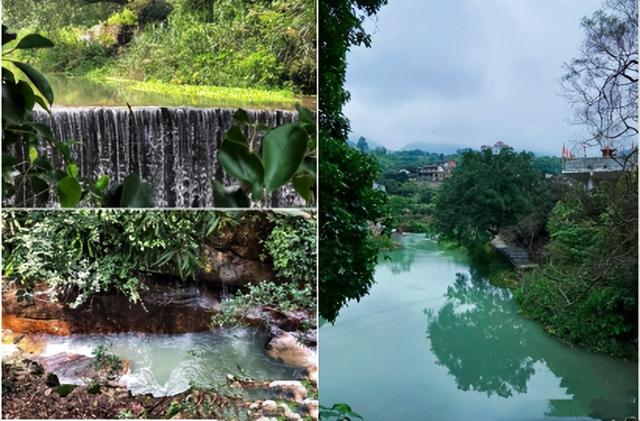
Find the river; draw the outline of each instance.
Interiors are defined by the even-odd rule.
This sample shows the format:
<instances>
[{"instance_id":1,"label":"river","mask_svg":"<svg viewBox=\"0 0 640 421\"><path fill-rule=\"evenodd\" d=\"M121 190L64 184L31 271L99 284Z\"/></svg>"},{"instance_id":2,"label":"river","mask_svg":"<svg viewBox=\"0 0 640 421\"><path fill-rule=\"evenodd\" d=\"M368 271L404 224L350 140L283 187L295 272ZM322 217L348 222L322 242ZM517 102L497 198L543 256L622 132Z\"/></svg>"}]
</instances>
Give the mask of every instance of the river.
<instances>
[{"instance_id":1,"label":"river","mask_svg":"<svg viewBox=\"0 0 640 421\"><path fill-rule=\"evenodd\" d=\"M346 403L367 420L474 420L609 419L637 415L637 364L589 352L563 343L546 334L538 324L519 315L510 291L490 284L473 269L467 256L461 250L445 250L423 235L405 234L399 239L403 247L381 257L375 273L375 282L367 296L344 307L334 325L326 323L320 328L320 389L321 405L329 407L338 402Z\"/></svg>"}]
</instances>

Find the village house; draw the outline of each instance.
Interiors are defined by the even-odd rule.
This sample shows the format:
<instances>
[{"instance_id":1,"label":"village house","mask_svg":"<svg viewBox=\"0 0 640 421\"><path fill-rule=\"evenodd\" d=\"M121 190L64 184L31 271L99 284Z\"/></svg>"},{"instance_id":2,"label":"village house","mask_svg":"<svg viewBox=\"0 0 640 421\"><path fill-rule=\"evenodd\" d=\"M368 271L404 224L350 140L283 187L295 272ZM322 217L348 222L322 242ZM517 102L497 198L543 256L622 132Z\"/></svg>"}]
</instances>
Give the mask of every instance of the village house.
<instances>
[{"instance_id":1,"label":"village house","mask_svg":"<svg viewBox=\"0 0 640 421\"><path fill-rule=\"evenodd\" d=\"M636 167L638 160L637 147L632 147L631 151L627 151L617 154L615 149L609 147L601 149L602 156L598 157L589 157L577 158L570 152L565 150L563 145L562 176L582 182L586 186L587 190L591 190L597 182L614 176L624 171L629 171Z\"/></svg>"},{"instance_id":2,"label":"village house","mask_svg":"<svg viewBox=\"0 0 640 421\"><path fill-rule=\"evenodd\" d=\"M435 163L423 166L418 168L417 173L419 179L424 179L435 182L439 182L451 175L451 172L457 165L455 160L451 159L451 160Z\"/></svg>"}]
</instances>

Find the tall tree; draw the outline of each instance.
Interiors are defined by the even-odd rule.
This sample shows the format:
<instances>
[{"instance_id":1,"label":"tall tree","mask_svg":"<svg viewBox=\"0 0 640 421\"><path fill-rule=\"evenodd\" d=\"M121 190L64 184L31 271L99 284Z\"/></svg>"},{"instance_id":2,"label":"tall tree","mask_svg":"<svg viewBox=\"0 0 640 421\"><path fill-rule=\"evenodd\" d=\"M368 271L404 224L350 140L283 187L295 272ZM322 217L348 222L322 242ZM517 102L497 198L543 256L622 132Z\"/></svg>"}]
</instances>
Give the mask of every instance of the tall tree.
<instances>
[{"instance_id":1,"label":"tall tree","mask_svg":"<svg viewBox=\"0 0 640 421\"><path fill-rule=\"evenodd\" d=\"M590 17L583 18L581 25L585 32L585 36L579 56L564 66L566 71L561 82L567 97L575 111L575 123L584 127L587 134L578 141L587 146L597 146L601 148L622 148L628 145L637 134L638 112L637 108L638 86L638 0L607 0L603 9L597 11Z\"/></svg>"},{"instance_id":2,"label":"tall tree","mask_svg":"<svg viewBox=\"0 0 640 421\"><path fill-rule=\"evenodd\" d=\"M368 144L365 138L361 136L358 141L356 146L359 151L363 153L366 153L369 149Z\"/></svg>"},{"instance_id":3,"label":"tall tree","mask_svg":"<svg viewBox=\"0 0 640 421\"><path fill-rule=\"evenodd\" d=\"M462 157L460 165L453 171L452 176L444 181L435 198L434 203L433 228L444 237L457 242L475 251L494 237L502 228L515 225L524 217L538 212L540 208L550 211L553 201L547 202L546 180L542 173L532 167L532 155L524 152L516 153L508 147L495 154L490 150L466 152Z\"/></svg>"},{"instance_id":4,"label":"tall tree","mask_svg":"<svg viewBox=\"0 0 640 421\"><path fill-rule=\"evenodd\" d=\"M319 48L320 100L319 104L320 122L320 172L322 176L319 183L320 241L319 263L321 268L319 286L321 316L330 321L334 321L341 306L350 299L358 299L366 293L373 280L373 271L378 251L372 242L367 223L378 217L381 212L384 194L372 188L377 168L374 158L365 155L347 145L349 124L341 109L350 97L344 86L347 62L346 55L351 46L370 45L370 37L364 30L362 25L365 19L374 15L387 0L324 0L319 2Z\"/></svg>"}]
</instances>

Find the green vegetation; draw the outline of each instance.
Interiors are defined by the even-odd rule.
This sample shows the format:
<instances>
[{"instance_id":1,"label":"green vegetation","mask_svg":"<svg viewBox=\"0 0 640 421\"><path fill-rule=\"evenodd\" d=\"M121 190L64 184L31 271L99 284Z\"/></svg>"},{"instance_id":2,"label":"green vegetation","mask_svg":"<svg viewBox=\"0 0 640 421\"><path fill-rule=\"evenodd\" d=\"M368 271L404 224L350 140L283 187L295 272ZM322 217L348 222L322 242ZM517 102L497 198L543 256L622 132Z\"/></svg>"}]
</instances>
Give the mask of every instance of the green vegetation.
<instances>
[{"instance_id":1,"label":"green vegetation","mask_svg":"<svg viewBox=\"0 0 640 421\"><path fill-rule=\"evenodd\" d=\"M266 193L272 193L290 181L298 194L310 205L314 201L316 180L316 133L314 116L309 110L298 107L299 121L282 125L273 129L257 124L250 124L247 112L241 109L234 115L235 125L230 128L218 150L218 160L226 173L241 182L240 186L225 187L220 181L214 179L214 203L216 207L230 208L249 207L251 203L249 196L255 201L260 201ZM257 136L262 137L259 146L255 146ZM252 133L251 139L244 133Z\"/></svg>"},{"instance_id":2,"label":"green vegetation","mask_svg":"<svg viewBox=\"0 0 640 421\"><path fill-rule=\"evenodd\" d=\"M344 403L336 403L330 408L321 406L319 415L321 420L325 420L346 421L354 419L358 419L363 420L364 418L360 415L356 413L352 410L350 406Z\"/></svg>"},{"instance_id":3,"label":"green vegetation","mask_svg":"<svg viewBox=\"0 0 640 421\"><path fill-rule=\"evenodd\" d=\"M104 371L109 376L116 376L120 375L123 368L123 362L121 358L110 352L110 346L104 345L100 345L92 351L93 358L91 365L95 370Z\"/></svg>"},{"instance_id":4,"label":"green vegetation","mask_svg":"<svg viewBox=\"0 0 640 421\"><path fill-rule=\"evenodd\" d=\"M433 228L442 238L456 242L471 250L481 248L503 229L510 228L519 233L521 231L533 239L543 235L546 216L555 202L549 181L532 166L532 156L526 153L516 153L509 149L505 149L498 153L487 150L479 152L469 151L463 154L459 164L450 177L444 180L434 199Z\"/></svg>"},{"instance_id":5,"label":"green vegetation","mask_svg":"<svg viewBox=\"0 0 640 421\"><path fill-rule=\"evenodd\" d=\"M542 323L547 331L562 338L595 351L632 359L637 359L637 286L638 275L637 260L638 252L637 231L637 173L625 175L615 182L599 184L592 193L575 189L555 205L547 224L551 238L545 249L545 264L524 278L516 297L526 315Z\"/></svg>"},{"instance_id":6,"label":"green vegetation","mask_svg":"<svg viewBox=\"0 0 640 421\"><path fill-rule=\"evenodd\" d=\"M234 297L223 302L222 310L214 315L211 320L212 326L219 328L233 326L237 326L250 309L260 307L267 306L281 312L303 309L316 309L316 294L312 283L305 283L302 287L297 283L291 283L277 284L273 282L264 281L257 284L248 285L246 292L238 291Z\"/></svg>"},{"instance_id":7,"label":"green vegetation","mask_svg":"<svg viewBox=\"0 0 640 421\"><path fill-rule=\"evenodd\" d=\"M233 214L208 211L164 212L160 211L79 210L66 212L46 211L35 212L7 211L4 220L3 256L4 260L3 276L18 286L19 300L32 300L31 293L37 282L47 282L52 297L74 308L84 305L94 293L118 291L134 302L139 302L144 283L150 273L174 274L184 280L194 280L205 265L205 246L222 229L231 229L238 224L247 223L257 215ZM294 306L311 296L316 299L312 286L316 270L315 248L316 240L315 217L274 213L265 220L273 229L265 241L266 255L262 257L273 264L280 281L290 283L291 287L266 284L252 287L256 300L272 298L279 307Z\"/></svg>"},{"instance_id":8,"label":"green vegetation","mask_svg":"<svg viewBox=\"0 0 640 421\"><path fill-rule=\"evenodd\" d=\"M185 212L147 212L104 210L92 211L81 210L66 212L35 212L13 211L5 213L3 243L4 261L3 276L21 287L25 300L36 282L45 280L51 288L52 297L68 304L73 308L83 305L92 294L113 290L123 293L133 302L139 302L144 272L165 270L186 279L193 278L202 266L204 238L208 237L221 225L228 221L229 217L219 213L199 211Z\"/></svg>"},{"instance_id":9,"label":"green vegetation","mask_svg":"<svg viewBox=\"0 0 640 421\"><path fill-rule=\"evenodd\" d=\"M239 103L250 105L273 104L292 105L298 103L299 99L289 91L285 90L266 90L251 88L242 88L192 85L179 85L161 82L128 80L109 77L93 76L89 75L91 79L116 87L125 86L128 90L176 96L190 96L202 98L207 98L213 101Z\"/></svg>"},{"instance_id":10,"label":"green vegetation","mask_svg":"<svg viewBox=\"0 0 640 421\"><path fill-rule=\"evenodd\" d=\"M344 89L347 50L353 46L370 44L370 38L363 29L362 24L365 18L373 15L385 4L386 0L330 0L319 2L320 52L319 68L320 80L320 146L321 152L319 193L322 198L319 204L320 222L320 247L319 264L322 269L319 280L320 315L329 321L334 321L341 307L350 299L357 299L366 294L373 280L373 272L378 253L378 247L373 241L368 224L381 216L384 194L373 189L377 167L374 159L350 147L347 143L349 124L341 110L349 97L349 93Z\"/></svg>"},{"instance_id":11,"label":"green vegetation","mask_svg":"<svg viewBox=\"0 0 640 421\"><path fill-rule=\"evenodd\" d=\"M269 254L262 259L272 258L274 268L278 277L296 282L307 282L315 284L317 258L316 254L317 242L316 230L317 226L316 220L309 215L305 218L284 215L272 216L268 217L275 225L269 236L264 242L265 250Z\"/></svg>"},{"instance_id":12,"label":"green vegetation","mask_svg":"<svg viewBox=\"0 0 640 421\"><path fill-rule=\"evenodd\" d=\"M94 71L114 78L169 83L179 85L201 85L285 90L315 94L316 87L315 70L315 2L311 0L261 0L249 2L241 0L132 0L99 5L79 0L52 0L44 7L34 0L9 0L3 3L4 16L12 27L22 31L38 30L53 41L55 47L45 52L33 52L21 56L47 72L57 72L82 76ZM71 10L70 16L61 17L60 10Z\"/></svg>"}]
</instances>

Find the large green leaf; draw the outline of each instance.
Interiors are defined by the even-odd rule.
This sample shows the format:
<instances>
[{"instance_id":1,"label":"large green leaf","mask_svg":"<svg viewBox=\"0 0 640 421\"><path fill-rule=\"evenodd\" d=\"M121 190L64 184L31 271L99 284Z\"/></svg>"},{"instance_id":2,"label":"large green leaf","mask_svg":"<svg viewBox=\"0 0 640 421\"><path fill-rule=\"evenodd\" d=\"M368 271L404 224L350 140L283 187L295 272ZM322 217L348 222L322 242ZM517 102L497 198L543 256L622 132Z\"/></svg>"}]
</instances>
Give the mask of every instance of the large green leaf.
<instances>
[{"instance_id":1,"label":"large green leaf","mask_svg":"<svg viewBox=\"0 0 640 421\"><path fill-rule=\"evenodd\" d=\"M27 110L25 100L16 84L7 83L3 83L2 88L2 118L9 124L20 125L25 119ZM4 67L2 71L5 71Z\"/></svg>"},{"instance_id":2,"label":"large green leaf","mask_svg":"<svg viewBox=\"0 0 640 421\"><path fill-rule=\"evenodd\" d=\"M262 160L264 167L264 184L268 191L274 191L286 183L290 179L300 166L303 161L307 150L308 136L305 130L297 124L293 123L289 123L278 127L267 133L263 139L262 146Z\"/></svg>"},{"instance_id":3,"label":"large green leaf","mask_svg":"<svg viewBox=\"0 0 640 421\"><path fill-rule=\"evenodd\" d=\"M122 188L123 186L120 202L120 207L141 208L153 207L152 192L151 185L142 181L136 174L131 174L124 178Z\"/></svg>"},{"instance_id":4,"label":"large green leaf","mask_svg":"<svg viewBox=\"0 0 640 421\"><path fill-rule=\"evenodd\" d=\"M54 96L53 91L45 77L42 74L26 63L16 61L12 63L28 76L29 79L33 84L39 91L43 97L47 100L49 104L52 104L54 100Z\"/></svg>"},{"instance_id":5,"label":"large green leaf","mask_svg":"<svg viewBox=\"0 0 640 421\"><path fill-rule=\"evenodd\" d=\"M261 162L258 156L250 151L247 145L230 139L225 139L220 148L218 154L218 158L226 173L240 180L250 184L255 195L261 192L264 175L264 170Z\"/></svg>"},{"instance_id":6,"label":"large green leaf","mask_svg":"<svg viewBox=\"0 0 640 421\"><path fill-rule=\"evenodd\" d=\"M213 182L214 206L218 208L245 208L250 207L250 201L247 195L238 187L226 187L221 183L214 179Z\"/></svg>"},{"instance_id":7,"label":"large green leaf","mask_svg":"<svg viewBox=\"0 0 640 421\"><path fill-rule=\"evenodd\" d=\"M302 197L303 197L309 206L313 201L314 192L313 188L315 185L315 177L308 173L304 172L300 172L295 174L292 180L295 191Z\"/></svg>"},{"instance_id":8,"label":"large green leaf","mask_svg":"<svg viewBox=\"0 0 640 421\"><path fill-rule=\"evenodd\" d=\"M71 207L75 207L79 202L81 198L82 192L81 186L76 178L69 176L65 177L57 183L57 190L60 201L61 206L67 208Z\"/></svg>"},{"instance_id":9,"label":"large green leaf","mask_svg":"<svg viewBox=\"0 0 640 421\"><path fill-rule=\"evenodd\" d=\"M14 49L46 48L52 47L54 46L53 42L43 36L39 34L29 34L19 40Z\"/></svg>"},{"instance_id":10,"label":"large green leaf","mask_svg":"<svg viewBox=\"0 0 640 421\"><path fill-rule=\"evenodd\" d=\"M36 198L38 204L40 205L44 204L48 201L49 197L49 184L45 180L38 176L32 175L30 178L31 186Z\"/></svg>"}]
</instances>

